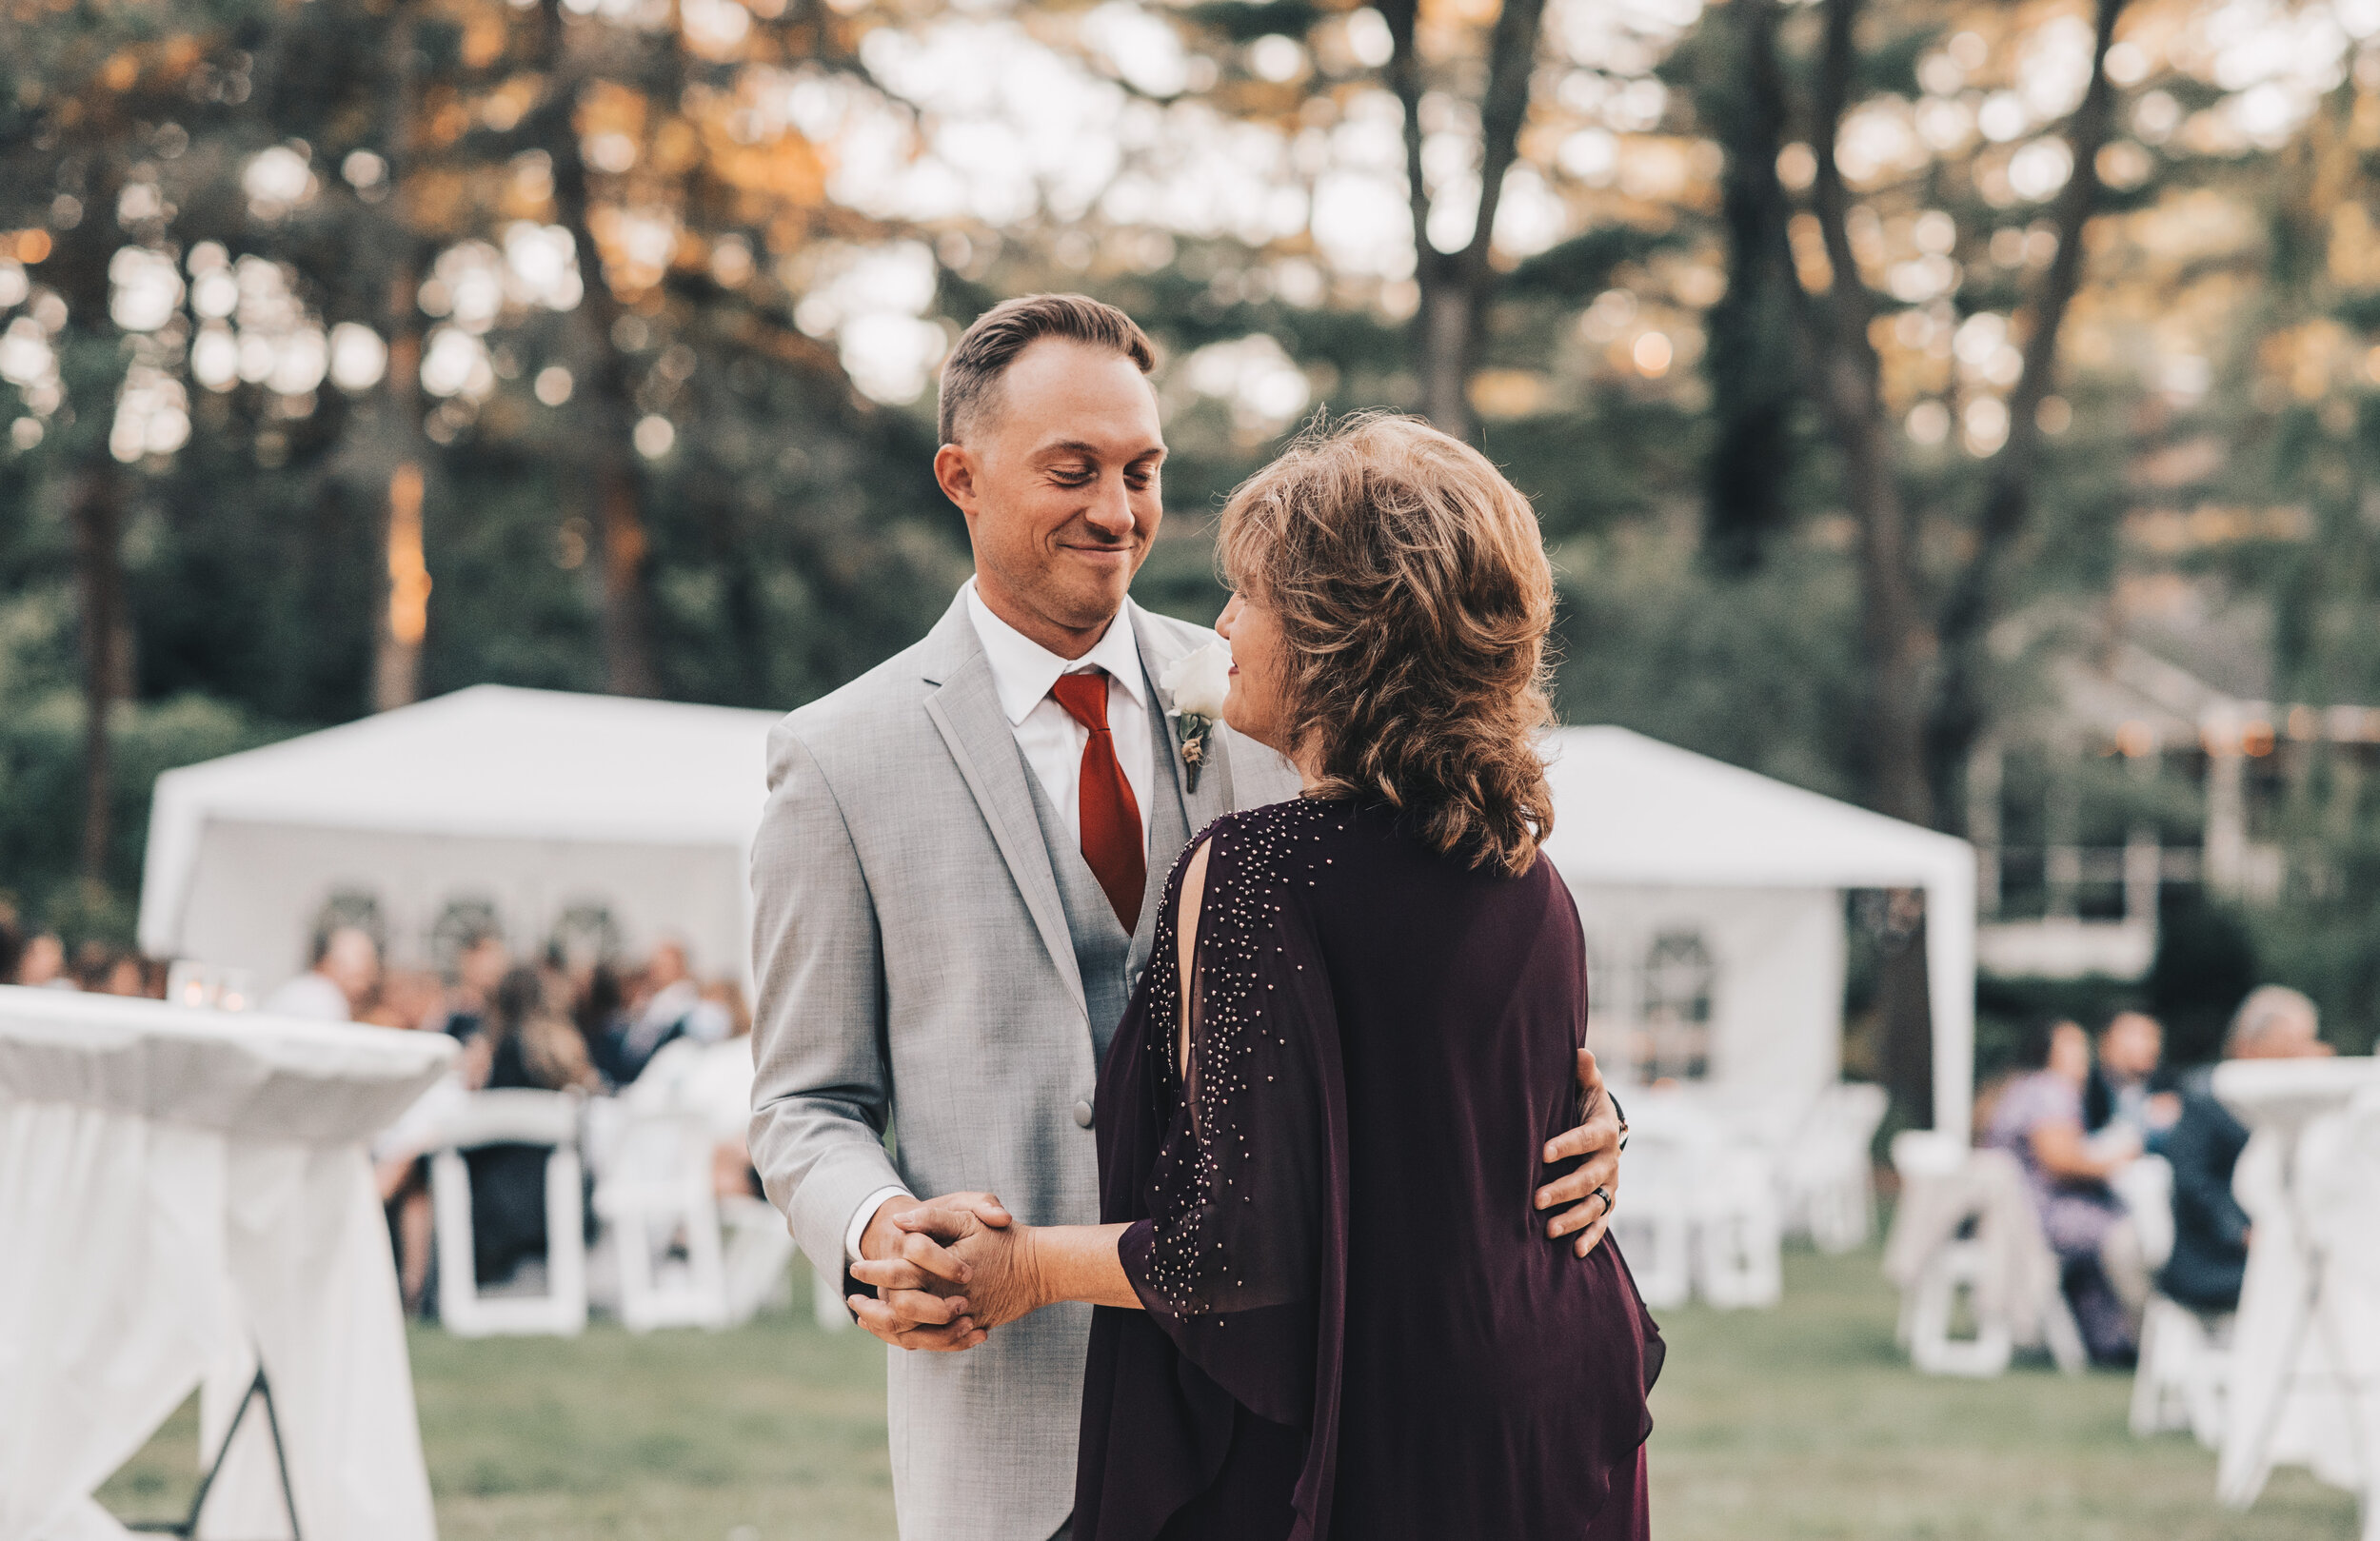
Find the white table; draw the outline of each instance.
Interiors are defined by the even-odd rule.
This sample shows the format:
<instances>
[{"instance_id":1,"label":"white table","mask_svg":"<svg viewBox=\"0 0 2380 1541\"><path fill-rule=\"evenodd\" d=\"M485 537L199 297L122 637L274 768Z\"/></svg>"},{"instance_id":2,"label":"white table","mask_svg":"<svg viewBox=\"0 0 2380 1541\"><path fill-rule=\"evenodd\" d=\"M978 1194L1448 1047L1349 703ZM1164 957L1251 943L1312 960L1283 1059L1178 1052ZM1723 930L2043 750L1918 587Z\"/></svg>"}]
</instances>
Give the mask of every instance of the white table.
<instances>
[{"instance_id":1,"label":"white table","mask_svg":"<svg viewBox=\"0 0 2380 1541\"><path fill-rule=\"evenodd\" d=\"M2370 1057L2227 1061L2214 1072L2213 1092L2252 1132L2234 1176L2234 1190L2254 1227L2232 1344L2217 1486L2219 1498L2235 1509L2251 1505L2275 1464L2305 1464L2323 1479L2363 1493L2366 1541L2380 1537L2380 1282L2358 1237L2380 1233L2380 1151L2358 1151L2359 1133L2380 1129L2380 1062Z\"/></svg>"},{"instance_id":2,"label":"white table","mask_svg":"<svg viewBox=\"0 0 2380 1541\"><path fill-rule=\"evenodd\" d=\"M0 1541L97 1541L129 1533L89 1496L200 1385L202 1453L214 1457L261 1367L268 1379L290 1495L261 1403L248 1410L201 1517L199 1534L255 1540L290 1534L289 1503L308 1541L432 1541L435 1529L415 1416L396 1277L365 1144L444 1074L457 1048L446 1036L183 1009L152 1001L0 987Z\"/></svg>"}]
</instances>

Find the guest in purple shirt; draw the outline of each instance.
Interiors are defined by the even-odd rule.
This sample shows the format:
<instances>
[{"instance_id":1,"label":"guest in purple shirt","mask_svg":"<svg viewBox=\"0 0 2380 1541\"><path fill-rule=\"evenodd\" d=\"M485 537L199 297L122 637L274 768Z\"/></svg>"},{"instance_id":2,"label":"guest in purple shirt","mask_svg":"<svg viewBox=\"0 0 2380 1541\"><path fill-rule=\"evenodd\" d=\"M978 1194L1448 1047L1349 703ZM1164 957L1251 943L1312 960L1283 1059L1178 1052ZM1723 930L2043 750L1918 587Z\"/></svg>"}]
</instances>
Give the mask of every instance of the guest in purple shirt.
<instances>
[{"instance_id":1,"label":"guest in purple shirt","mask_svg":"<svg viewBox=\"0 0 2380 1541\"><path fill-rule=\"evenodd\" d=\"M2083 1094L2092 1071L2090 1037L2077 1023L2060 1020L2037 1030L2029 1039L2024 1062L2032 1068L2001 1091L1987 1124L1984 1144L2009 1151L2023 1167L2047 1240L2061 1261L2065 1289L2094 1360L2123 1363L2133 1352L2150 1282L2136 1227L2106 1179L2142 1153L2139 1136L2127 1126L2114 1126L2093 1139L2084 1134Z\"/></svg>"}]
</instances>

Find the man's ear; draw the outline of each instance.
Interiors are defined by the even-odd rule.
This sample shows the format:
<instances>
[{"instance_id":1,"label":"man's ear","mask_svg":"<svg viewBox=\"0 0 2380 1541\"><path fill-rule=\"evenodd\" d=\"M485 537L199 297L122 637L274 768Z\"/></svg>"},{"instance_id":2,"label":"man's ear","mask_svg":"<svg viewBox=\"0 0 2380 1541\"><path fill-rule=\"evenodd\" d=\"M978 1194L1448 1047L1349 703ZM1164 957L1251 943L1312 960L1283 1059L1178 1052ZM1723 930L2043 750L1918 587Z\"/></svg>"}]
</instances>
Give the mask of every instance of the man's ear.
<instances>
[{"instance_id":1,"label":"man's ear","mask_svg":"<svg viewBox=\"0 0 2380 1541\"><path fill-rule=\"evenodd\" d=\"M974 461L970 453L962 445L955 443L945 443L938 449L934 462L936 480L947 498L964 513L971 515L976 497Z\"/></svg>"}]
</instances>

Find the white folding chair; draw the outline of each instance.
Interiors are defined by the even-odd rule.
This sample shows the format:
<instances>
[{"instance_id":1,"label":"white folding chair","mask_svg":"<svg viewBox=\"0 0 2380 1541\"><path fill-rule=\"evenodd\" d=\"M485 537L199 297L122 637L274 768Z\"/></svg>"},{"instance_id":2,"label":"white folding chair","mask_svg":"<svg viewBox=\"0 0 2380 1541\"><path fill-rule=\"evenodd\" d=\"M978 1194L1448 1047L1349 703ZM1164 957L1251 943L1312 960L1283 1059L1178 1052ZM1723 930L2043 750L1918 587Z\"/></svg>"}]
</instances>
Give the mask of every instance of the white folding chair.
<instances>
[{"instance_id":1,"label":"white folding chair","mask_svg":"<svg viewBox=\"0 0 2380 1541\"><path fill-rule=\"evenodd\" d=\"M1625 1193L1610 1222L1646 1305L1657 1310L1683 1306L1691 1296L1693 1285L1694 1193L1699 1162L1691 1146L1647 1136L1640 1131L1635 1135L1626 1159Z\"/></svg>"},{"instance_id":2,"label":"white folding chair","mask_svg":"<svg viewBox=\"0 0 2380 1541\"><path fill-rule=\"evenodd\" d=\"M457 1335L575 1335L584 1330L587 1313L583 1219L582 1169L578 1148L581 1103L577 1094L506 1089L474 1093L443 1120L430 1153L430 1173L434 1228L440 1261L439 1308L443 1325ZM482 1292L476 1278L470 1176L463 1152L501 1143L547 1147L545 1173L546 1225L545 1293Z\"/></svg>"},{"instance_id":3,"label":"white folding chair","mask_svg":"<svg viewBox=\"0 0 2380 1541\"><path fill-rule=\"evenodd\" d=\"M1755 1149L1737 1147L1711 1152L1701 1164L1701 1176L1693 1197L1696 1283L1702 1298L1716 1309L1772 1308L1781 1297L1781 1229L1773 1173L1768 1156Z\"/></svg>"},{"instance_id":4,"label":"white folding chair","mask_svg":"<svg viewBox=\"0 0 2380 1541\"><path fill-rule=\"evenodd\" d=\"M595 1212L610 1230L610 1251L618 1268L622 1324L637 1334L672 1326L724 1327L731 1316L723 1251L720 1207L714 1192L713 1143L704 1115L664 1105L625 1108L595 1191Z\"/></svg>"},{"instance_id":5,"label":"white folding chair","mask_svg":"<svg viewBox=\"0 0 2380 1541\"><path fill-rule=\"evenodd\" d=\"M799 1254L783 1215L764 1199L744 1195L721 1198L718 1213L725 1236L725 1286L726 1322L739 1326L761 1313L788 1308L791 1296L785 1274ZM848 1326L849 1316L837 1298L834 1303L832 1327Z\"/></svg>"},{"instance_id":6,"label":"white folding chair","mask_svg":"<svg viewBox=\"0 0 2380 1541\"><path fill-rule=\"evenodd\" d=\"M1839 1082L1823 1089L1796 1135L1782 1150L1779 1170L1787 1228L1806 1232L1819 1252L1839 1255L1864 1245L1873 1230L1874 1205L1873 1142L1887 1110L1888 1098L1882 1087L1863 1082Z\"/></svg>"},{"instance_id":7,"label":"white folding chair","mask_svg":"<svg viewBox=\"0 0 2380 1541\"><path fill-rule=\"evenodd\" d=\"M2059 1275L2013 1158L1998 1151L1971 1151L1934 1132L1911 1131L1895 1136L1891 1154L1903 1180L1904 1220L1921 1207L1934 1210L1931 1222L1944 1238L1907 1274L1897 1334L1922 1373L1973 1377L1995 1376L2005 1371L2016 1347L2044 1344L2062 1372L2080 1374L2089 1357L2059 1286ZM2011 1299L2017 1279L2032 1281L2026 1293Z\"/></svg>"},{"instance_id":8,"label":"white folding chair","mask_svg":"<svg viewBox=\"0 0 2380 1541\"><path fill-rule=\"evenodd\" d=\"M2151 1297L2144 1318L2129 1421L2132 1433L2144 1438L2168 1431L2188 1429L2208 1449L2217 1448L2221 1440L2232 1316L2200 1314L2158 1293Z\"/></svg>"},{"instance_id":9,"label":"white folding chair","mask_svg":"<svg viewBox=\"0 0 2380 1541\"><path fill-rule=\"evenodd\" d=\"M2162 1156L2147 1154L2126 1164L2110 1178L2110 1185L2132 1220L2142 1250L2144 1264L2152 1274L2169 1260L2174 1241L2172 1166Z\"/></svg>"}]
</instances>

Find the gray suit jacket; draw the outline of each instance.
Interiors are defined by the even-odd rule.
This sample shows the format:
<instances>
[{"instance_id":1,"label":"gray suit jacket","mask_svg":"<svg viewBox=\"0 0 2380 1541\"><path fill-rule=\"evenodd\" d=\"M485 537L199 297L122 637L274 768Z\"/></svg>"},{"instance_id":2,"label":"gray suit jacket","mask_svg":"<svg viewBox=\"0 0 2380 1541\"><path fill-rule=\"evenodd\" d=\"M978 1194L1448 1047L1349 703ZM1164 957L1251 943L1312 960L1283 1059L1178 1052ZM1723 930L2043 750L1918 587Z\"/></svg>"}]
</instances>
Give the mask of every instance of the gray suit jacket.
<instances>
[{"instance_id":1,"label":"gray suit jacket","mask_svg":"<svg viewBox=\"0 0 2380 1541\"><path fill-rule=\"evenodd\" d=\"M870 1193L898 1182L919 1195L988 1189L1028 1223L1096 1223L1099 1193L1093 1134L1076 1116L1097 1087L1093 1033L1056 879L1017 746L962 595L925 639L843 688L789 715L769 739L769 797L753 851L757 1000L751 1157L806 1256L832 1271L855 1211ZM963 1541L1046 1541L1070 1513L1089 1307L1064 1304L996 1331L981 1348L958 1355L888 1351L892 1470L902 1535ZM1193 835L1220 814L1295 795L1299 778L1278 754L1218 726L1197 790L1183 795ZM1213 638L1211 631L1129 608L1152 687L1171 662ZM1133 963L1145 961L1160 892L1176 852L1153 852ZM1181 776L1173 743L1159 742L1155 774Z\"/></svg>"}]
</instances>

